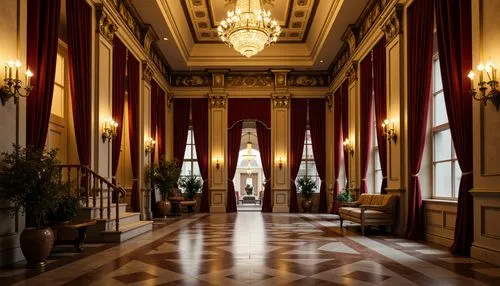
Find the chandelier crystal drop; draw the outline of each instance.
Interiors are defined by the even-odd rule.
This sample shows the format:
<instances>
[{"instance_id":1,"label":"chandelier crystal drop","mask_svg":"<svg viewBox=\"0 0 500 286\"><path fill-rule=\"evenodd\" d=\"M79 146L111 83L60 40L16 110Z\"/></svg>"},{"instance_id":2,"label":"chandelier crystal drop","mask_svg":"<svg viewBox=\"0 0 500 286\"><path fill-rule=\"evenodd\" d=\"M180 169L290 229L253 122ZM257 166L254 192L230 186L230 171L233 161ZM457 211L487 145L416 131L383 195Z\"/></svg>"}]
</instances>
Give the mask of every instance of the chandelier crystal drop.
<instances>
[{"instance_id":1,"label":"chandelier crystal drop","mask_svg":"<svg viewBox=\"0 0 500 286\"><path fill-rule=\"evenodd\" d=\"M221 40L246 57L250 57L262 51L266 46L276 42L281 32L281 28L276 20L271 18L271 12L262 9L260 0L237 0L235 10L231 10L227 12L227 18L219 23L218 34Z\"/></svg>"}]
</instances>

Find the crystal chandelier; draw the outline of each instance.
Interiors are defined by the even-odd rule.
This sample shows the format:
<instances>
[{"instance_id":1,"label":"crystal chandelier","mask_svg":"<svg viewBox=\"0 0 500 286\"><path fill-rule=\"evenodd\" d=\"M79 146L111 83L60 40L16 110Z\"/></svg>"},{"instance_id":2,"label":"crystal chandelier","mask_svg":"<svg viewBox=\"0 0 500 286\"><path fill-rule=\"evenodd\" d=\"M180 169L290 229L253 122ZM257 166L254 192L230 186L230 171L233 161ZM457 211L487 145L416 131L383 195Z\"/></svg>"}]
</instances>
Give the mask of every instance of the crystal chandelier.
<instances>
[{"instance_id":1,"label":"crystal chandelier","mask_svg":"<svg viewBox=\"0 0 500 286\"><path fill-rule=\"evenodd\" d=\"M271 19L271 11L262 10L260 0L237 0L236 9L227 12L227 18L219 23L218 32L220 39L246 57L250 57L262 51L264 47L277 41L281 32L281 28L275 19Z\"/></svg>"}]
</instances>

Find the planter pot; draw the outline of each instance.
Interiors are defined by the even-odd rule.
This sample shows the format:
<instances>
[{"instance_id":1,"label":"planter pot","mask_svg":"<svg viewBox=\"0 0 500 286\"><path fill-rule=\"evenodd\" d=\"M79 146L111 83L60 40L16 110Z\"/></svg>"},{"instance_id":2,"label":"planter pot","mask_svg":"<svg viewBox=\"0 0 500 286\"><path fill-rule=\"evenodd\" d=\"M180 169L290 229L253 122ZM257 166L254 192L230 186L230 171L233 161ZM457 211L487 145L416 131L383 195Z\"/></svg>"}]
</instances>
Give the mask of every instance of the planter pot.
<instances>
[{"instance_id":1,"label":"planter pot","mask_svg":"<svg viewBox=\"0 0 500 286\"><path fill-rule=\"evenodd\" d=\"M171 203L168 201L159 201L158 200L157 205L158 216L165 219L170 212L171 208Z\"/></svg>"},{"instance_id":2,"label":"planter pot","mask_svg":"<svg viewBox=\"0 0 500 286\"><path fill-rule=\"evenodd\" d=\"M313 205L313 204L312 200L302 200L301 204L304 212L307 213L311 212Z\"/></svg>"},{"instance_id":3,"label":"planter pot","mask_svg":"<svg viewBox=\"0 0 500 286\"><path fill-rule=\"evenodd\" d=\"M47 228L38 230L34 228L25 228L21 234L20 239L20 244L22 252L27 261L27 268L43 268L46 264L46 259L49 255L52 249L54 241L54 235L51 229Z\"/></svg>"},{"instance_id":4,"label":"planter pot","mask_svg":"<svg viewBox=\"0 0 500 286\"><path fill-rule=\"evenodd\" d=\"M246 190L246 194L248 195L252 195L253 191L251 190Z\"/></svg>"}]
</instances>

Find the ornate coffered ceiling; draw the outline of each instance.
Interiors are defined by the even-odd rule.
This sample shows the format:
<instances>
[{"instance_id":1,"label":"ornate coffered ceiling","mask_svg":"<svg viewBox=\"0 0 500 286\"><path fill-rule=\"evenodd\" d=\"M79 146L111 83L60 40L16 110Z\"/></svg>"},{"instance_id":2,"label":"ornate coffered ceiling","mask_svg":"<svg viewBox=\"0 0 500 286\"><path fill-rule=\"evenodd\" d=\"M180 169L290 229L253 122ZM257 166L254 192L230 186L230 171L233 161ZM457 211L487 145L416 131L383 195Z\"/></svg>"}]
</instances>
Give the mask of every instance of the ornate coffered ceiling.
<instances>
[{"instance_id":1,"label":"ornate coffered ceiling","mask_svg":"<svg viewBox=\"0 0 500 286\"><path fill-rule=\"evenodd\" d=\"M165 57L174 71L202 71L210 69L229 69L235 71L262 71L272 69L289 69L307 71L327 71L335 56L343 46L342 37L348 25L354 23L368 2L381 0L263 0L265 9L269 9L282 27L283 33L277 43L268 47L252 58L247 58L242 56L217 39L215 30L219 23L225 16L227 10L233 8L236 0L119 0L129 2L137 12L143 22L151 26L157 34L159 39L155 44Z\"/></svg>"},{"instance_id":2,"label":"ornate coffered ceiling","mask_svg":"<svg viewBox=\"0 0 500 286\"><path fill-rule=\"evenodd\" d=\"M273 18L277 19L283 31L280 36L280 42L285 43L301 43L305 42L314 16L320 0L262 0L263 9L270 10L272 14ZM231 10L235 8L236 0L181 0L182 7L189 25L194 41L198 43L221 43L216 29L219 24L226 16L226 11Z\"/></svg>"}]
</instances>

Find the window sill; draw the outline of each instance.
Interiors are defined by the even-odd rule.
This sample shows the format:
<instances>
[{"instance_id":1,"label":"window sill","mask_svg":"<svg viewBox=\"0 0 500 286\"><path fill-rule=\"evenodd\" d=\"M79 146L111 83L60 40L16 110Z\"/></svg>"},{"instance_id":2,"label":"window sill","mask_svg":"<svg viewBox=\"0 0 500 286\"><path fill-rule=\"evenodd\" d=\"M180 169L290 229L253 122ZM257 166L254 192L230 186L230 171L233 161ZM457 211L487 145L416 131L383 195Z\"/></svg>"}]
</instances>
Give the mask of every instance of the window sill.
<instances>
[{"instance_id":1,"label":"window sill","mask_svg":"<svg viewBox=\"0 0 500 286\"><path fill-rule=\"evenodd\" d=\"M458 201L457 200L453 200L435 199L424 199L422 200L424 203L433 204L452 205L456 206L458 203Z\"/></svg>"}]
</instances>

